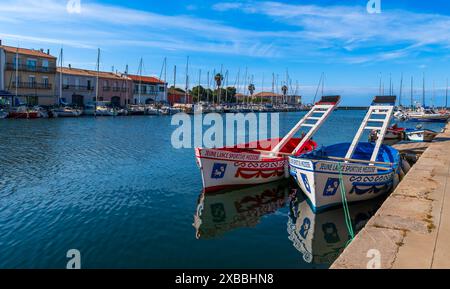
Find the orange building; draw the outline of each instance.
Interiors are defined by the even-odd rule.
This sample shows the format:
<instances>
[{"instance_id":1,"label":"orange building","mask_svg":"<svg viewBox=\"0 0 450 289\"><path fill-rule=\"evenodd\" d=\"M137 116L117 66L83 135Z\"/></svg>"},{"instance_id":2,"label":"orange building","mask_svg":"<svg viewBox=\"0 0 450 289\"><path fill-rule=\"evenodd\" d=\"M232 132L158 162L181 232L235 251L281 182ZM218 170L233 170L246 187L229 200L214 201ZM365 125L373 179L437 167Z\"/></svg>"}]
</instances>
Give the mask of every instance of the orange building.
<instances>
[{"instance_id":1,"label":"orange building","mask_svg":"<svg viewBox=\"0 0 450 289\"><path fill-rule=\"evenodd\" d=\"M1 73L0 78L0 90L4 90L10 92L16 100L29 105L51 105L55 104L57 100L54 89L55 85L56 66L57 58L51 55L49 49L45 52L43 49L37 50L14 47L2 45L0 39L0 69Z\"/></svg>"}]
</instances>

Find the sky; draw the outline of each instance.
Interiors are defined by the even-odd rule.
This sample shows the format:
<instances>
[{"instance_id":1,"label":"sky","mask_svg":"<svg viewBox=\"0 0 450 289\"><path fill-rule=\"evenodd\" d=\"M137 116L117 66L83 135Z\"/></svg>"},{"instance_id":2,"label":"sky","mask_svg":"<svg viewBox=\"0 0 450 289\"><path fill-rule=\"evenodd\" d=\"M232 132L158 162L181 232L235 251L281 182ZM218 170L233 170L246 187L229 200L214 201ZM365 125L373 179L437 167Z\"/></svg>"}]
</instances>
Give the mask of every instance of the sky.
<instances>
[{"instance_id":1,"label":"sky","mask_svg":"<svg viewBox=\"0 0 450 289\"><path fill-rule=\"evenodd\" d=\"M39 49L50 49L53 55L58 56L60 49L64 49L63 65L95 70L98 47L101 51L101 69L107 71L117 70L123 72L128 64L130 73L138 74L140 59L143 58L143 74L165 78L170 84L174 83L174 66L177 66L176 85L185 87L187 61L189 56L188 74L190 87L200 83L206 87L208 72L228 72L227 85L239 84L242 93L246 84L253 81L257 91L271 91L273 78L277 84L275 90L279 91L288 76L291 91L298 90L306 102L313 102L322 73L325 77L323 94L341 94L345 105L368 105L374 95L379 94L380 79L386 95L392 82L394 93L399 96L402 82L402 103L410 104L411 78L413 78L413 100L421 100L423 77L425 81L427 104L443 105L445 101L446 80L449 76L450 58L450 0L380 0L381 13L368 13L366 0L310 0L238 1L179 0L161 1L145 0L135 1L101 0L2 0L0 7L0 39L7 45ZM165 57L167 61L167 73L161 73Z\"/></svg>"}]
</instances>

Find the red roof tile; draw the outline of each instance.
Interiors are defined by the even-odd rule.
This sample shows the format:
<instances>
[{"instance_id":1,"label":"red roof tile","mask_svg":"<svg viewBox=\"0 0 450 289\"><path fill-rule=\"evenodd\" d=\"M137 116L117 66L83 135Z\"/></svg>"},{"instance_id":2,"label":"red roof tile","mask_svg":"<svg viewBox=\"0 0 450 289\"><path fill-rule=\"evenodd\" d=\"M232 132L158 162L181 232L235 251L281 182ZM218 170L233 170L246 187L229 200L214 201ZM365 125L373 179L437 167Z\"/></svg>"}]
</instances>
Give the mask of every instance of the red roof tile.
<instances>
[{"instance_id":1,"label":"red roof tile","mask_svg":"<svg viewBox=\"0 0 450 289\"><path fill-rule=\"evenodd\" d=\"M128 75L129 78L136 82L139 82L151 84L164 84L164 81L161 80L155 77L144 76L134 75Z\"/></svg>"},{"instance_id":2,"label":"red roof tile","mask_svg":"<svg viewBox=\"0 0 450 289\"><path fill-rule=\"evenodd\" d=\"M40 50L36 50L30 49L20 48L2 45L3 46L0 46L2 48L7 52L12 53L17 53L19 54L32 56L46 58L52 59L56 59L57 58L44 52Z\"/></svg>"}]
</instances>

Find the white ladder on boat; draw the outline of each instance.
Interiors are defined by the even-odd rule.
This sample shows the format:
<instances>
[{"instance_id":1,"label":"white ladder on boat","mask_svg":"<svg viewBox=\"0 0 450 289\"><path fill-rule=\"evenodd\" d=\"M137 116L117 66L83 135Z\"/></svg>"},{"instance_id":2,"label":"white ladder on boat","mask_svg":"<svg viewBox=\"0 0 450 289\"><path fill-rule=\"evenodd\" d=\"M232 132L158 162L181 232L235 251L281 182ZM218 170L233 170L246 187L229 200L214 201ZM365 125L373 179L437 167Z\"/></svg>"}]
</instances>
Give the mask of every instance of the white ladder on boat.
<instances>
[{"instance_id":1,"label":"white ladder on boat","mask_svg":"<svg viewBox=\"0 0 450 289\"><path fill-rule=\"evenodd\" d=\"M315 133L322 125L331 114L338 104L341 96L334 96L334 97L322 97L322 100L311 108L311 109L296 125L280 142L271 152L271 156L277 154L295 135L301 128L309 128L309 130L302 139L298 145L292 153L293 155L297 154L299 150L303 147L306 142L310 140ZM331 98L336 102L334 103L328 102L325 100Z\"/></svg>"},{"instance_id":2,"label":"white ladder on boat","mask_svg":"<svg viewBox=\"0 0 450 289\"><path fill-rule=\"evenodd\" d=\"M375 147L370 160L371 162L375 162L384 139L390 122L393 115L394 108L393 104L385 105L376 105L375 100L366 115L345 157L345 159L352 159L353 155L360 140L363 134L367 130L376 130L380 131L379 136L376 142ZM376 118L375 116L384 116L380 118ZM395 105L395 96L394 98L394 103Z\"/></svg>"}]
</instances>

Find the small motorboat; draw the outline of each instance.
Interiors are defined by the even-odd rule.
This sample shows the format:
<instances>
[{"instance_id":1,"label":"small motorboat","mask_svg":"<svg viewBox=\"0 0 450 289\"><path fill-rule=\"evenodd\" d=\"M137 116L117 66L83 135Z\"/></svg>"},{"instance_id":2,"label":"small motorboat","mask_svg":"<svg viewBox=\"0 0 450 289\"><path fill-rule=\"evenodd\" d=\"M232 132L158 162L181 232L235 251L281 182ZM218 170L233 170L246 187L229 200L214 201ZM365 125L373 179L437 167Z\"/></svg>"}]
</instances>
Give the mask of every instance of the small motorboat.
<instances>
[{"instance_id":1,"label":"small motorboat","mask_svg":"<svg viewBox=\"0 0 450 289\"><path fill-rule=\"evenodd\" d=\"M342 204L344 198L349 202L361 201L373 198L379 195L390 191L397 186L401 175L400 170L401 161L400 154L396 149L382 144L390 121L392 117L396 96L376 96L352 143L344 143L323 147L301 156L289 156L290 173L307 196L315 211ZM375 143L366 143L359 141L366 130L380 130L380 135Z\"/></svg>"},{"instance_id":2,"label":"small motorboat","mask_svg":"<svg viewBox=\"0 0 450 289\"><path fill-rule=\"evenodd\" d=\"M399 127L397 126L399 125L395 124L393 125L387 129L386 134L384 138L383 144L392 145L397 143L406 139L405 133L407 129ZM380 130L372 130L369 136L369 142L375 142L380 136Z\"/></svg>"},{"instance_id":3,"label":"small motorboat","mask_svg":"<svg viewBox=\"0 0 450 289\"><path fill-rule=\"evenodd\" d=\"M422 126L417 126L416 129L407 129L405 135L406 133L406 139L410 141L421 142L430 142L434 140L434 139L438 134L438 132L432 130L424 129L423 130Z\"/></svg>"},{"instance_id":4,"label":"small motorboat","mask_svg":"<svg viewBox=\"0 0 450 289\"><path fill-rule=\"evenodd\" d=\"M131 105L128 109L128 114L131 115L145 115L145 107L141 105Z\"/></svg>"},{"instance_id":5,"label":"small motorboat","mask_svg":"<svg viewBox=\"0 0 450 289\"><path fill-rule=\"evenodd\" d=\"M146 108L145 113L147 115L159 115L160 112L158 108L157 110L157 108L153 106L150 106Z\"/></svg>"},{"instance_id":6,"label":"small motorboat","mask_svg":"<svg viewBox=\"0 0 450 289\"><path fill-rule=\"evenodd\" d=\"M82 110L69 107L65 106L67 107L62 107L54 109L52 111L54 117L77 117L81 116L82 112Z\"/></svg>"},{"instance_id":7,"label":"small motorboat","mask_svg":"<svg viewBox=\"0 0 450 289\"><path fill-rule=\"evenodd\" d=\"M34 109L31 109L25 106L20 106L18 107L14 107L9 111L8 118L17 119L35 119L40 118L42 117L42 113L38 110L33 108Z\"/></svg>"},{"instance_id":8,"label":"small motorboat","mask_svg":"<svg viewBox=\"0 0 450 289\"><path fill-rule=\"evenodd\" d=\"M298 156L311 151L317 147L317 143L311 140L312 137L315 133L331 114L337 106L340 100L340 96L324 96L297 124L283 139L272 139L264 140L237 145L233 147L217 148L196 148L196 158L200 169L205 192L211 192L233 187L256 185L280 180L289 177L288 168L287 156L292 155ZM301 128L307 128L310 130L300 138L293 138Z\"/></svg>"},{"instance_id":9,"label":"small motorboat","mask_svg":"<svg viewBox=\"0 0 450 289\"><path fill-rule=\"evenodd\" d=\"M98 105L96 111L96 116L117 116L118 114L118 113L114 108L108 107L104 105Z\"/></svg>"},{"instance_id":10,"label":"small motorboat","mask_svg":"<svg viewBox=\"0 0 450 289\"><path fill-rule=\"evenodd\" d=\"M0 119L4 119L7 118L9 113L8 112L8 111L2 109L1 111L0 109Z\"/></svg>"},{"instance_id":11,"label":"small motorboat","mask_svg":"<svg viewBox=\"0 0 450 289\"><path fill-rule=\"evenodd\" d=\"M433 109L420 107L416 111L410 112L407 114L407 118L409 121L420 122L447 122L450 117L450 114L446 113L441 113L437 112Z\"/></svg>"}]
</instances>

